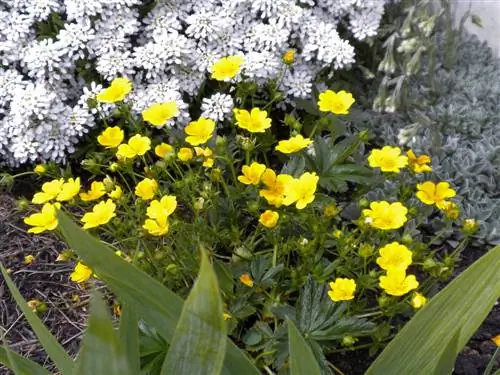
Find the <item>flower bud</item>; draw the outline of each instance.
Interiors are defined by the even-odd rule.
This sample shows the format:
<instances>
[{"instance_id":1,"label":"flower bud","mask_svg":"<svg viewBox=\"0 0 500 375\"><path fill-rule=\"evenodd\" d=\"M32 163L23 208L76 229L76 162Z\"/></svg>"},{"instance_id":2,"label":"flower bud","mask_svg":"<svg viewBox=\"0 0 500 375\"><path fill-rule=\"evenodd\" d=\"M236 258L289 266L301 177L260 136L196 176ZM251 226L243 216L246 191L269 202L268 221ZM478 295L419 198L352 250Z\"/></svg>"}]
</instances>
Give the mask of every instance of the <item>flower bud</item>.
<instances>
[{"instance_id":1,"label":"flower bud","mask_svg":"<svg viewBox=\"0 0 500 375\"><path fill-rule=\"evenodd\" d=\"M296 50L294 49L288 49L284 54L282 58L284 63L288 65L292 65L293 64L295 60Z\"/></svg>"},{"instance_id":2,"label":"flower bud","mask_svg":"<svg viewBox=\"0 0 500 375\"><path fill-rule=\"evenodd\" d=\"M374 250L374 246L370 244L366 243L362 243L359 248L358 252L359 256L363 258L367 258L371 256L372 255Z\"/></svg>"},{"instance_id":3,"label":"flower bud","mask_svg":"<svg viewBox=\"0 0 500 375\"><path fill-rule=\"evenodd\" d=\"M475 234L478 231L479 227L479 221L478 221L474 219L465 219L463 223L462 230L465 234L470 236Z\"/></svg>"},{"instance_id":4,"label":"flower bud","mask_svg":"<svg viewBox=\"0 0 500 375\"><path fill-rule=\"evenodd\" d=\"M342 339L342 346L347 347L353 346L358 340L358 339L352 336L344 336Z\"/></svg>"},{"instance_id":5,"label":"flower bud","mask_svg":"<svg viewBox=\"0 0 500 375\"><path fill-rule=\"evenodd\" d=\"M412 236L408 234L404 234L401 240L401 241L404 245L409 246L412 244L413 240Z\"/></svg>"}]
</instances>

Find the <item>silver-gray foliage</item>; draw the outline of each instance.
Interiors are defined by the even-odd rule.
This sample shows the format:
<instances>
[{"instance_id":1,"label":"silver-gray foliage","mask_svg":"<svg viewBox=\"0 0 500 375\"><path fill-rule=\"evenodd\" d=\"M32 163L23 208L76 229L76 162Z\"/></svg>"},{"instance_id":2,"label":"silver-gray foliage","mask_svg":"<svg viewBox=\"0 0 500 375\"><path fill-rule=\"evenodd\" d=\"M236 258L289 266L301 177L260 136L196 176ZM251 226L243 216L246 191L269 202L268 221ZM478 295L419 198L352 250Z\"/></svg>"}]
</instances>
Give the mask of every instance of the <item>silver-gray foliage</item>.
<instances>
[{"instance_id":1,"label":"silver-gray foliage","mask_svg":"<svg viewBox=\"0 0 500 375\"><path fill-rule=\"evenodd\" d=\"M500 243L500 60L494 57L489 47L474 36L463 35L457 49L456 61L451 70L445 70L442 58L437 64L434 76L437 92L428 91L429 75L425 72L419 74L410 82L409 93L410 100L417 104L418 110L411 111L408 116L388 114L380 115L375 122L376 134L386 142L405 144L417 152L429 154L433 157L432 164L437 178L450 181L459 194L463 197L462 208L466 216L480 220L482 226L477 238L482 242L496 244Z\"/></svg>"}]
</instances>

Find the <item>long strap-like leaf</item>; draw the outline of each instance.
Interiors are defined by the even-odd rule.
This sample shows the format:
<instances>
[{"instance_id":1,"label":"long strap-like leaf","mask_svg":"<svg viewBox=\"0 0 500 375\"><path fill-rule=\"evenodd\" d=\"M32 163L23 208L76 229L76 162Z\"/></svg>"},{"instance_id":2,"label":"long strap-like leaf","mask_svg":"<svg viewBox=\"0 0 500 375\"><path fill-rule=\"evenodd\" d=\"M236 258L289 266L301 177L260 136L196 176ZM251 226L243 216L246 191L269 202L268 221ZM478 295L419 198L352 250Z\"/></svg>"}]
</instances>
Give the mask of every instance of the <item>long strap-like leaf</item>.
<instances>
[{"instance_id":1,"label":"long strap-like leaf","mask_svg":"<svg viewBox=\"0 0 500 375\"><path fill-rule=\"evenodd\" d=\"M183 310L162 369L161 375L179 374L200 375L219 375L222 369L226 350L226 327L223 317L223 305L216 275L206 255L203 251L199 274L184 305Z\"/></svg>"},{"instance_id":2,"label":"long strap-like leaf","mask_svg":"<svg viewBox=\"0 0 500 375\"><path fill-rule=\"evenodd\" d=\"M155 328L162 337L169 342L172 340L178 320L182 310L183 300L156 280L114 254L114 252L88 233L84 231L71 221L66 214L59 212L59 226L70 247L75 250L88 266L92 268L114 293L127 305L133 309L139 317ZM258 369L251 363L249 359L231 340L227 339L227 350L222 374L227 375L241 374L250 375L260 375Z\"/></svg>"},{"instance_id":3,"label":"long strap-like leaf","mask_svg":"<svg viewBox=\"0 0 500 375\"><path fill-rule=\"evenodd\" d=\"M51 373L36 363L30 360L23 357L6 347L0 347L0 363L13 371L17 375L51 375Z\"/></svg>"},{"instance_id":4,"label":"long strap-like leaf","mask_svg":"<svg viewBox=\"0 0 500 375\"><path fill-rule=\"evenodd\" d=\"M38 338L41 344L58 369L65 375L72 373L73 365L73 361L66 352L33 311L29 307L24 299L16 287L2 264L0 264L0 270L13 297Z\"/></svg>"},{"instance_id":5,"label":"long strap-like leaf","mask_svg":"<svg viewBox=\"0 0 500 375\"><path fill-rule=\"evenodd\" d=\"M287 319L289 345L290 359L290 375L321 375L320 367L314 354L311 348L291 320Z\"/></svg>"}]
</instances>

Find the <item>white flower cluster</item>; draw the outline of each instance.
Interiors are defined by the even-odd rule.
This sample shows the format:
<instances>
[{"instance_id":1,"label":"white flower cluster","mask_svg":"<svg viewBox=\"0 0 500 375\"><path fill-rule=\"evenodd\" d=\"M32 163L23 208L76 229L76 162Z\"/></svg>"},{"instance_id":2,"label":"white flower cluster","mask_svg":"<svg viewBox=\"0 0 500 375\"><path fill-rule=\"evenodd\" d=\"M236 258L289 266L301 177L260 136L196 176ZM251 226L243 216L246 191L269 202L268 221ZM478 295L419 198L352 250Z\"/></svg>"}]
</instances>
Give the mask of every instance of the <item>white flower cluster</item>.
<instances>
[{"instance_id":1,"label":"white flower cluster","mask_svg":"<svg viewBox=\"0 0 500 375\"><path fill-rule=\"evenodd\" d=\"M208 77L208 68L220 57L235 54L244 56L244 76L260 85L273 77L277 79L285 96L293 105L293 98L307 98L311 94L315 78L320 71L345 68L354 63L354 48L337 32L340 21L347 26L354 37L361 40L375 35L387 0L171 0L152 3L141 0L10 0L0 2L0 156L0 163L16 166L28 162L53 160L63 162L84 134L95 125L95 111L86 104L102 87L94 83L87 90L88 72L94 72L93 80L111 81L115 76L126 76L134 80L134 90L130 98L136 111L141 111L154 102L176 100L181 113L177 119L181 124L189 121L189 105ZM230 117L234 103L229 95L215 93L201 100L202 114L217 121ZM297 59L287 70L281 60L283 53L290 48L297 49ZM49 37L41 32L41 25L53 27L60 22L53 36Z\"/></svg>"}]
</instances>

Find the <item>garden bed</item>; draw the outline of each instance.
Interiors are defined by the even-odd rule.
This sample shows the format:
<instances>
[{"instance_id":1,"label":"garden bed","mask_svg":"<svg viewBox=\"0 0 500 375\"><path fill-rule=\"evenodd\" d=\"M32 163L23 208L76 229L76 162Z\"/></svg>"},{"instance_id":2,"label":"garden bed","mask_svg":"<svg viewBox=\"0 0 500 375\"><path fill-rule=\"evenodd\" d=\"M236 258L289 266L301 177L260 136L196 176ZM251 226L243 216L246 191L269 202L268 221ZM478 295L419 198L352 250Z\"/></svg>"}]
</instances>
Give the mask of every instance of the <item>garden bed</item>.
<instances>
[{"instance_id":1,"label":"garden bed","mask_svg":"<svg viewBox=\"0 0 500 375\"><path fill-rule=\"evenodd\" d=\"M16 209L16 199L12 194L0 193L0 217L5 218L0 225L0 261L13 272L10 274L26 300L37 299L42 300L47 304L48 310L41 315L44 323L70 354L77 353L81 336L85 328L89 298L89 291L69 281L69 274L73 269L72 264L56 262L59 253L66 248L66 244L51 235L39 236L35 237L26 233L22 221L23 214ZM15 351L41 364L51 367L46 355L29 325L10 296L4 281L0 280L0 321L2 329L6 330L8 343ZM472 338L457 359L454 375L481 375L496 348L490 338L500 332L500 306L497 304L479 330ZM353 352L346 351L329 357L333 364L346 375L362 375L374 359L369 357L367 349ZM457 270L457 275L481 256L484 251L476 249L463 252L463 258ZM36 260L28 266L23 263L25 255L35 255ZM0 365L0 375L13 374ZM500 367L499 357L495 369Z\"/></svg>"}]
</instances>

